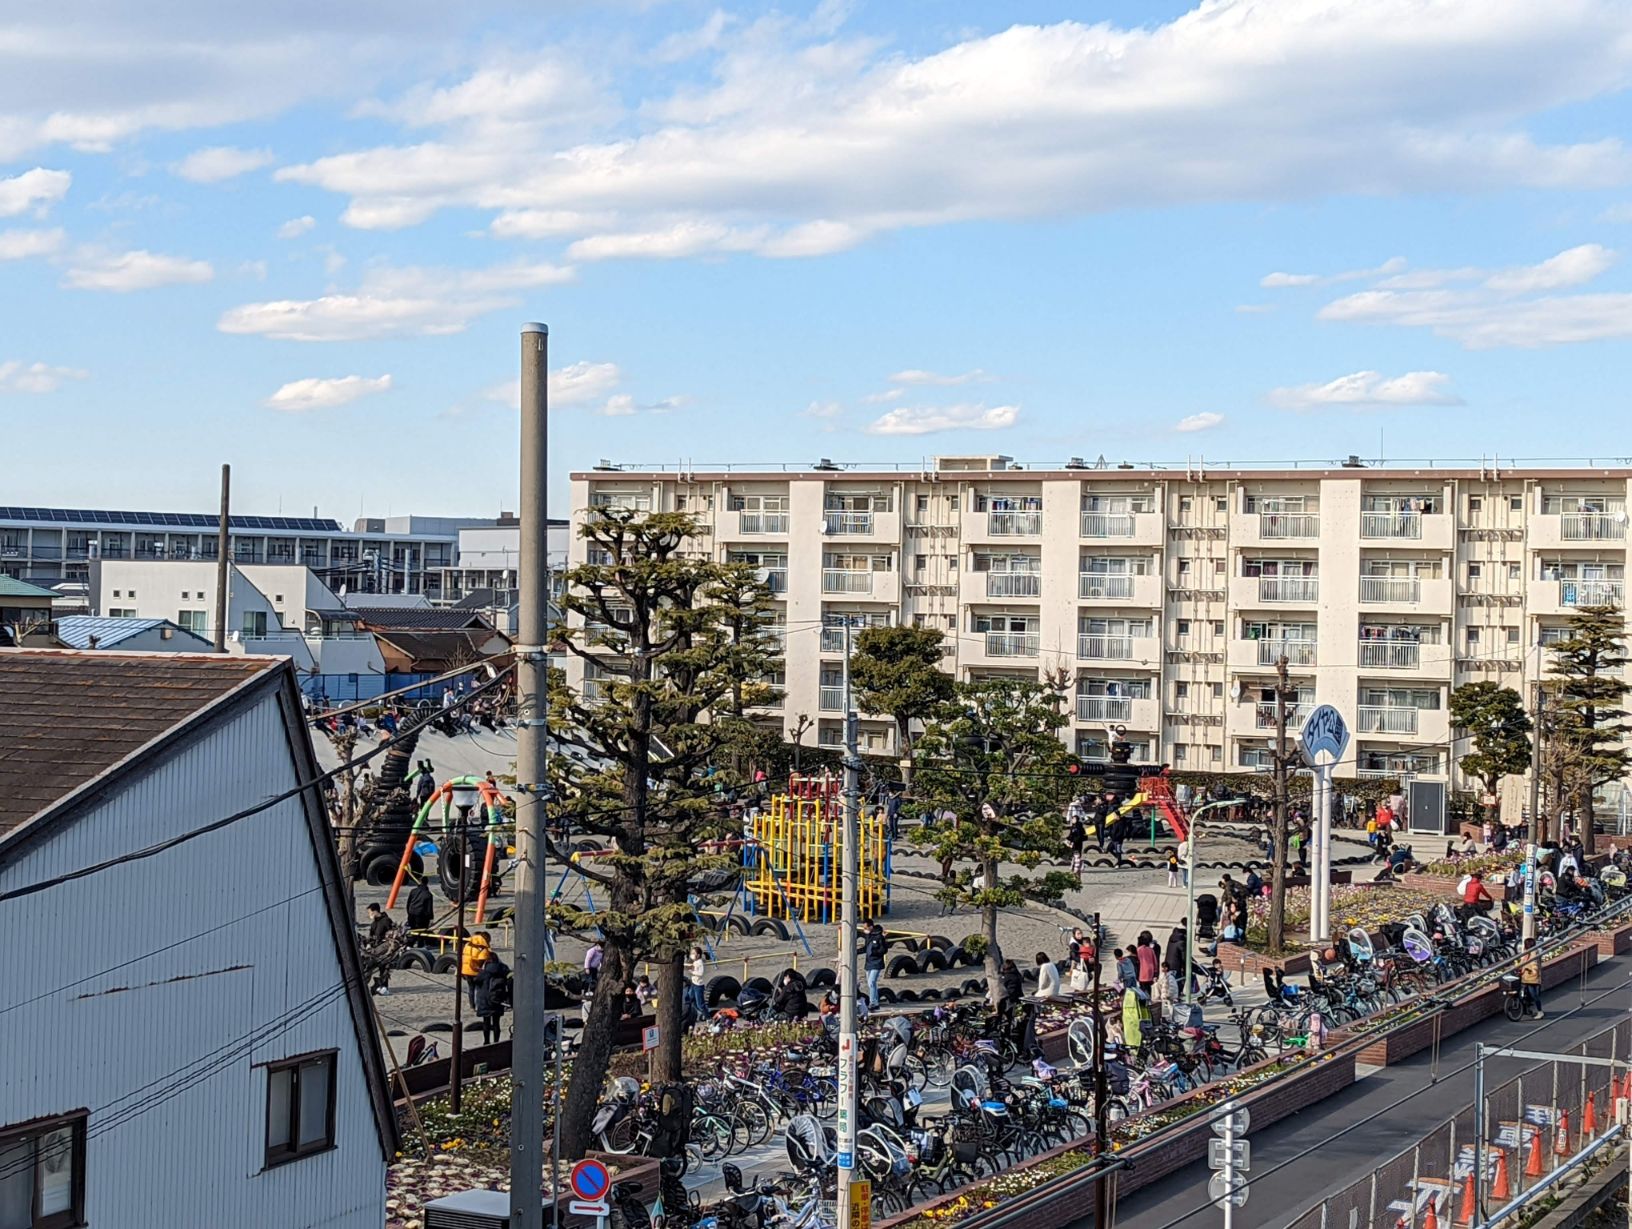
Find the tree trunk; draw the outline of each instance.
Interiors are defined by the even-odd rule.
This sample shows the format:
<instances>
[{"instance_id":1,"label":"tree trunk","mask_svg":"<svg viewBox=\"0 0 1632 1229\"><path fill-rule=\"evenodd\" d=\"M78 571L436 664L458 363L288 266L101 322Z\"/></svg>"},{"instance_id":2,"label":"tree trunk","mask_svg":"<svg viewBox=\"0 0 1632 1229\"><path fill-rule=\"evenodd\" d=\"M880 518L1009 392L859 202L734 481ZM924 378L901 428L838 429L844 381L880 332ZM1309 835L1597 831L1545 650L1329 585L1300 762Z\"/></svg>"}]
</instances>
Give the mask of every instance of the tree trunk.
<instances>
[{"instance_id":1,"label":"tree trunk","mask_svg":"<svg viewBox=\"0 0 1632 1229\"><path fill-rule=\"evenodd\" d=\"M1000 975L1003 955L998 938L998 910L996 905L989 904L982 907L983 930L987 943L985 962L989 1003L995 1008L1000 1001L1003 994ZM995 887L999 864L995 859L983 862L983 876L988 889Z\"/></svg>"},{"instance_id":2,"label":"tree trunk","mask_svg":"<svg viewBox=\"0 0 1632 1229\"><path fill-rule=\"evenodd\" d=\"M1583 844L1583 852L1588 855L1595 853L1595 839L1594 786L1589 774L1580 787L1577 805L1577 827L1579 836Z\"/></svg>"},{"instance_id":3,"label":"tree trunk","mask_svg":"<svg viewBox=\"0 0 1632 1229\"><path fill-rule=\"evenodd\" d=\"M561 1109L561 1150L564 1159L577 1160L599 1144L592 1138L591 1128L611 1055L621 1006L623 987L631 968L627 954L608 940L604 944L604 957L597 988L580 1034L580 1047L574 1059Z\"/></svg>"},{"instance_id":4,"label":"tree trunk","mask_svg":"<svg viewBox=\"0 0 1632 1229\"><path fill-rule=\"evenodd\" d=\"M682 1046L683 1036L683 995L684 979L682 954L677 954L655 960L655 986L658 998L657 1021L660 1031L660 1039L653 1063L653 1080L657 1085L681 1081L683 1066Z\"/></svg>"}]
</instances>

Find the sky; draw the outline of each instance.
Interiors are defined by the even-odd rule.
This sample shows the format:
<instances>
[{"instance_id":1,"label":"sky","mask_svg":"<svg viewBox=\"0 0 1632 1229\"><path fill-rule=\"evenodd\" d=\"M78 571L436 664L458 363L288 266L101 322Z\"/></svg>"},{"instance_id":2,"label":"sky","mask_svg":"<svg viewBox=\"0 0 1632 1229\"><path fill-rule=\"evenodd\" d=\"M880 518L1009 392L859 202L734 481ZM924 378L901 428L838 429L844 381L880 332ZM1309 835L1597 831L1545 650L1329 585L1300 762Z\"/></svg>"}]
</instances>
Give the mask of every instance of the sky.
<instances>
[{"instance_id":1,"label":"sky","mask_svg":"<svg viewBox=\"0 0 1632 1229\"><path fill-rule=\"evenodd\" d=\"M1077 456L1139 462L1474 458L1614 460L1631 452L1626 404L1632 356L1632 7L1620 0L1145 0L1092 3L822 0L778 8L671 0L261 0L63 0L8 10L0 35L0 503L198 511L214 506L220 462L233 463L235 508L245 513L492 515L516 502L518 329L534 319L551 326L551 512L566 511L566 474L598 463L907 462L945 454L1000 452L1038 466Z\"/></svg>"}]
</instances>

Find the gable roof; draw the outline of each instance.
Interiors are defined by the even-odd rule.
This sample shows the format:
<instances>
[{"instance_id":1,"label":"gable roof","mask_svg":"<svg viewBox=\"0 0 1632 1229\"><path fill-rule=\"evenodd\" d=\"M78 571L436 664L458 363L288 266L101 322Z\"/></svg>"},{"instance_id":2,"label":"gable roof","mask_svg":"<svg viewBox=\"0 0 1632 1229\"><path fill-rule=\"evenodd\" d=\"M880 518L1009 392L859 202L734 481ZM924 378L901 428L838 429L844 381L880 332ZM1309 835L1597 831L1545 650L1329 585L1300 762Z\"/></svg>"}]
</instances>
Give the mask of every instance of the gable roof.
<instances>
[{"instance_id":1,"label":"gable roof","mask_svg":"<svg viewBox=\"0 0 1632 1229\"><path fill-rule=\"evenodd\" d=\"M43 588L4 574L0 574L0 597L20 597L41 598L49 600L57 596L52 590Z\"/></svg>"},{"instance_id":2,"label":"gable roof","mask_svg":"<svg viewBox=\"0 0 1632 1229\"><path fill-rule=\"evenodd\" d=\"M85 615L61 616L57 621L58 638L72 648L85 649L92 647L90 641L94 636L98 648L108 649L152 629L169 627L173 637L182 639L177 651L212 652L210 642L164 618L100 617Z\"/></svg>"},{"instance_id":3,"label":"gable roof","mask_svg":"<svg viewBox=\"0 0 1632 1229\"><path fill-rule=\"evenodd\" d=\"M371 630L387 629L430 630L491 629L491 625L476 611L446 607L409 608L353 606L350 610Z\"/></svg>"},{"instance_id":4,"label":"gable roof","mask_svg":"<svg viewBox=\"0 0 1632 1229\"><path fill-rule=\"evenodd\" d=\"M453 604L453 608L459 610L480 610L498 605L511 606L516 605L515 590L500 590L490 587L479 587L473 589Z\"/></svg>"},{"instance_id":5,"label":"gable roof","mask_svg":"<svg viewBox=\"0 0 1632 1229\"><path fill-rule=\"evenodd\" d=\"M508 643L508 638L483 626L476 629L448 631L377 631L374 636L387 660L387 668L403 668L416 672L441 673L489 656L483 647L496 640L502 645ZM390 659L399 654L403 663L394 667Z\"/></svg>"}]
</instances>

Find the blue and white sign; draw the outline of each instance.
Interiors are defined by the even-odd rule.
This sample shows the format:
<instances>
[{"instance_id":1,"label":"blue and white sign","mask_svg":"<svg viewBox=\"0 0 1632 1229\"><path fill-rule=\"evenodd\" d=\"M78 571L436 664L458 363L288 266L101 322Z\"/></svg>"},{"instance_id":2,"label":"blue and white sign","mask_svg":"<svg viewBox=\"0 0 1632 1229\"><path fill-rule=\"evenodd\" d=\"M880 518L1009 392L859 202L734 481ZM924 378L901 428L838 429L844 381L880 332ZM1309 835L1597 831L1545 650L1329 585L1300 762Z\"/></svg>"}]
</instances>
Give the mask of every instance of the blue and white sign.
<instances>
[{"instance_id":1,"label":"blue and white sign","mask_svg":"<svg viewBox=\"0 0 1632 1229\"><path fill-rule=\"evenodd\" d=\"M1330 762L1340 761L1350 742L1350 731L1340 712L1332 705L1324 704L1316 707L1306 718L1298 732L1302 757L1312 766L1317 765L1320 753L1330 754Z\"/></svg>"}]
</instances>

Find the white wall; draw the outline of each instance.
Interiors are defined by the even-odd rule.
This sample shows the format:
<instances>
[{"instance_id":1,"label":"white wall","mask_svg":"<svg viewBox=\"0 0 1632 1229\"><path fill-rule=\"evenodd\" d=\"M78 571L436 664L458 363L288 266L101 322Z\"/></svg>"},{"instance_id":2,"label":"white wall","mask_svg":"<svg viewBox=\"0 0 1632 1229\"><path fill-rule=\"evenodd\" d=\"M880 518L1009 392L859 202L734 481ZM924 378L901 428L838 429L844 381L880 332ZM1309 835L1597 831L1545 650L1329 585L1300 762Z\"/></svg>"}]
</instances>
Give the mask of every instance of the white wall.
<instances>
[{"instance_id":1,"label":"white wall","mask_svg":"<svg viewBox=\"0 0 1632 1229\"><path fill-rule=\"evenodd\" d=\"M301 802L293 798L247 820L169 851L0 906L0 925L39 940L0 946L0 983L11 988L3 1019L5 1079L0 1080L0 1125L89 1108L85 1214L89 1225L264 1225L377 1229L383 1223L385 1167L347 1000L331 993L342 977ZM115 857L278 795L298 782L276 697L270 696L102 801L94 811L0 865L0 892ZM260 1063L337 1047L336 1149L264 1170L266 1075Z\"/></svg>"}]
</instances>

